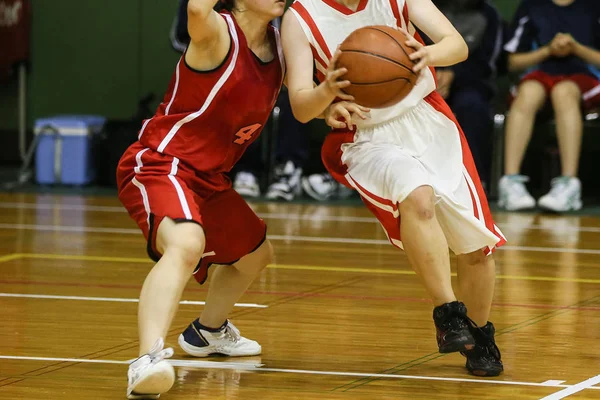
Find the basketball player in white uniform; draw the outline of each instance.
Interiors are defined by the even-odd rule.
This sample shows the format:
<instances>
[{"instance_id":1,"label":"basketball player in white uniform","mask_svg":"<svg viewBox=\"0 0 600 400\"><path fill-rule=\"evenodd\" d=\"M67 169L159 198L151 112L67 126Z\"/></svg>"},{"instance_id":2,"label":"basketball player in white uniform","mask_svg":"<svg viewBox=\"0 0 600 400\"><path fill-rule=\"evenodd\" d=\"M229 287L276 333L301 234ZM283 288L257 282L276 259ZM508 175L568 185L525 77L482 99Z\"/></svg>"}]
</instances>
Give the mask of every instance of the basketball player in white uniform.
<instances>
[{"instance_id":1,"label":"basketball player in white uniform","mask_svg":"<svg viewBox=\"0 0 600 400\"><path fill-rule=\"evenodd\" d=\"M422 281L434 304L433 317L437 332L438 347L441 353L460 352L467 358L466 367L473 375L498 376L503 370L500 352L495 344L493 324L488 321L494 290L495 264L491 254L495 248L505 243L505 238L495 225L470 152L463 134L450 109L435 89L434 67L451 65L465 60L468 52L465 41L430 0L296 0L283 18L282 39L288 69L287 84L294 116L302 122L323 117L333 129L323 144L322 158L329 171L338 181L358 191L364 203L379 220L392 244L405 250L412 266ZM368 110L353 103L343 90L350 83L343 80L344 69L336 70L337 48L353 30L370 25L386 25L405 30L411 35L407 44L417 50L413 55L420 79L407 98L390 108ZM457 255L459 292L462 302L457 301L451 283L449 248ZM435 45L425 46L413 27L418 27L434 41ZM313 84L313 67L319 84ZM336 97L343 101L334 103Z\"/></svg>"}]
</instances>

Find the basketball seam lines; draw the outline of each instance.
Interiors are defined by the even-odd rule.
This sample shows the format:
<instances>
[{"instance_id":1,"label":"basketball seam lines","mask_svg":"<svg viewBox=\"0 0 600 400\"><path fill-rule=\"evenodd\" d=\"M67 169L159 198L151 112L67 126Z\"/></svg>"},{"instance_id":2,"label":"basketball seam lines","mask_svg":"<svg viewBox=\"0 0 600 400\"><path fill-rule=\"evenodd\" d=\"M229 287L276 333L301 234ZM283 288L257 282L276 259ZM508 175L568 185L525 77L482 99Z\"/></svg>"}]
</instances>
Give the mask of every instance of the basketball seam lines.
<instances>
[{"instance_id":1,"label":"basketball seam lines","mask_svg":"<svg viewBox=\"0 0 600 400\"><path fill-rule=\"evenodd\" d=\"M396 40L393 36L383 30L379 29L375 27L370 27L367 29L372 29L380 32L386 35L396 42L400 48L405 54L410 60L409 54L406 51L401 43ZM416 75L412 69L409 69L410 72Z\"/></svg>"},{"instance_id":2,"label":"basketball seam lines","mask_svg":"<svg viewBox=\"0 0 600 400\"><path fill-rule=\"evenodd\" d=\"M403 80L409 82L411 81L407 78L403 77L397 77L399 78L395 78L388 80L384 81L374 82L356 83L351 81L351 84L355 86L368 85L375 85L388 83L393 82L399 80Z\"/></svg>"},{"instance_id":3,"label":"basketball seam lines","mask_svg":"<svg viewBox=\"0 0 600 400\"><path fill-rule=\"evenodd\" d=\"M412 69L397 61L382 55L369 52L368 51L351 49L343 49L342 51L347 53L352 52L358 53L365 54L379 58L380 58L393 63L405 69L414 75L416 75Z\"/></svg>"}]
</instances>

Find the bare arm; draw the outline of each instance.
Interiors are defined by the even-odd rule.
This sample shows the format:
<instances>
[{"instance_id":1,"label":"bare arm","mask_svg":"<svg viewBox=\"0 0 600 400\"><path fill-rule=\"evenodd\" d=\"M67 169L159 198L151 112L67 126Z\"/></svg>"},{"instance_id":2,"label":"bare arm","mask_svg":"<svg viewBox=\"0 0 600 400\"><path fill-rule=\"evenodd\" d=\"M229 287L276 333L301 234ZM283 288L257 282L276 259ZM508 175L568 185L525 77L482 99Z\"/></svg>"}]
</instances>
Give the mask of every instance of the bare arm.
<instances>
[{"instance_id":1,"label":"bare arm","mask_svg":"<svg viewBox=\"0 0 600 400\"><path fill-rule=\"evenodd\" d=\"M216 0L189 0L187 9L188 15L188 31L192 42L201 43L214 38L219 28L219 22L217 13L213 9L216 3Z\"/></svg>"},{"instance_id":2,"label":"bare arm","mask_svg":"<svg viewBox=\"0 0 600 400\"><path fill-rule=\"evenodd\" d=\"M468 48L463 38L449 21L430 0L406 0L407 5L411 22L424 32L435 44L420 48L411 58L421 60L415 67L415 72L426 66L450 66L466 60L468 56Z\"/></svg>"},{"instance_id":3,"label":"bare arm","mask_svg":"<svg viewBox=\"0 0 600 400\"><path fill-rule=\"evenodd\" d=\"M510 54L508 59L510 71L521 71L531 67L539 64L551 57L551 50L547 45L536 50L530 52L524 53L516 53Z\"/></svg>"},{"instance_id":4,"label":"bare arm","mask_svg":"<svg viewBox=\"0 0 600 400\"><path fill-rule=\"evenodd\" d=\"M576 41L573 46L573 54L585 61L585 62L593 65L600 68L600 51L590 47L581 44Z\"/></svg>"},{"instance_id":5,"label":"bare arm","mask_svg":"<svg viewBox=\"0 0 600 400\"><path fill-rule=\"evenodd\" d=\"M337 78L347 71L343 70L333 71L328 72L329 79L315 87L313 80L313 57L309 42L304 33L297 18L289 9L284 16L282 24L282 43L287 65L287 85L293 114L298 121L305 123L315 118L322 117L325 110L337 96L344 96L335 90L335 86L339 89L348 85L345 81L337 82ZM329 66L333 67L335 59L333 59Z\"/></svg>"}]
</instances>

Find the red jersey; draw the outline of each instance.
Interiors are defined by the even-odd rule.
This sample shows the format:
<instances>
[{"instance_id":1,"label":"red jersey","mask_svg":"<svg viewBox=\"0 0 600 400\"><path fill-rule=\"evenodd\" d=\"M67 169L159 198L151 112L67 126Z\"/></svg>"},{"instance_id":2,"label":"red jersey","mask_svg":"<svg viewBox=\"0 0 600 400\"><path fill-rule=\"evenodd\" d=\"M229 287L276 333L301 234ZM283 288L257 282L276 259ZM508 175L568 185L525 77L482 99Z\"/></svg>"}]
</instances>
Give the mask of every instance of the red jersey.
<instances>
[{"instance_id":1,"label":"red jersey","mask_svg":"<svg viewBox=\"0 0 600 400\"><path fill-rule=\"evenodd\" d=\"M203 175L221 174L230 171L249 145L258 137L274 106L282 84L284 72L284 62L278 30L269 24L268 33L275 56L273 60L267 63L263 62L249 49L244 34L230 13L222 12L222 17L226 20L231 40L230 49L226 58L220 66L210 71L196 71L187 65L184 54L179 61L165 96L154 117L144 121L139 134L139 140L142 146L160 153L177 158L179 162Z\"/></svg>"}]
</instances>

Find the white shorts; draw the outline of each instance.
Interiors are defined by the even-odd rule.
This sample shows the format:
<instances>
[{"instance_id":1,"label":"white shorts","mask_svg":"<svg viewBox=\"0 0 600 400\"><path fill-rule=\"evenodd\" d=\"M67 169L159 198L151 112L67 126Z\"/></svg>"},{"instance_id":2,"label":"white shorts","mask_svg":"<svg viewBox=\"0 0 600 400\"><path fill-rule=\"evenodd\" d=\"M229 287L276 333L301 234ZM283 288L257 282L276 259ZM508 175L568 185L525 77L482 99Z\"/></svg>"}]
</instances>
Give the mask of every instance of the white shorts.
<instances>
[{"instance_id":1,"label":"white shorts","mask_svg":"<svg viewBox=\"0 0 600 400\"><path fill-rule=\"evenodd\" d=\"M377 216L392 244L401 248L399 204L413 191L420 186L432 186L437 199L436 206L437 218L444 232L450 248L455 254L467 254L483 248L488 253L505 242L505 238L493 222L485 194L479 180L470 151L456 121L445 103L428 97L412 109L393 120L378 125L356 130L353 142L341 144L341 162L347 169L345 177L348 184L356 189L369 209Z\"/></svg>"}]
</instances>

